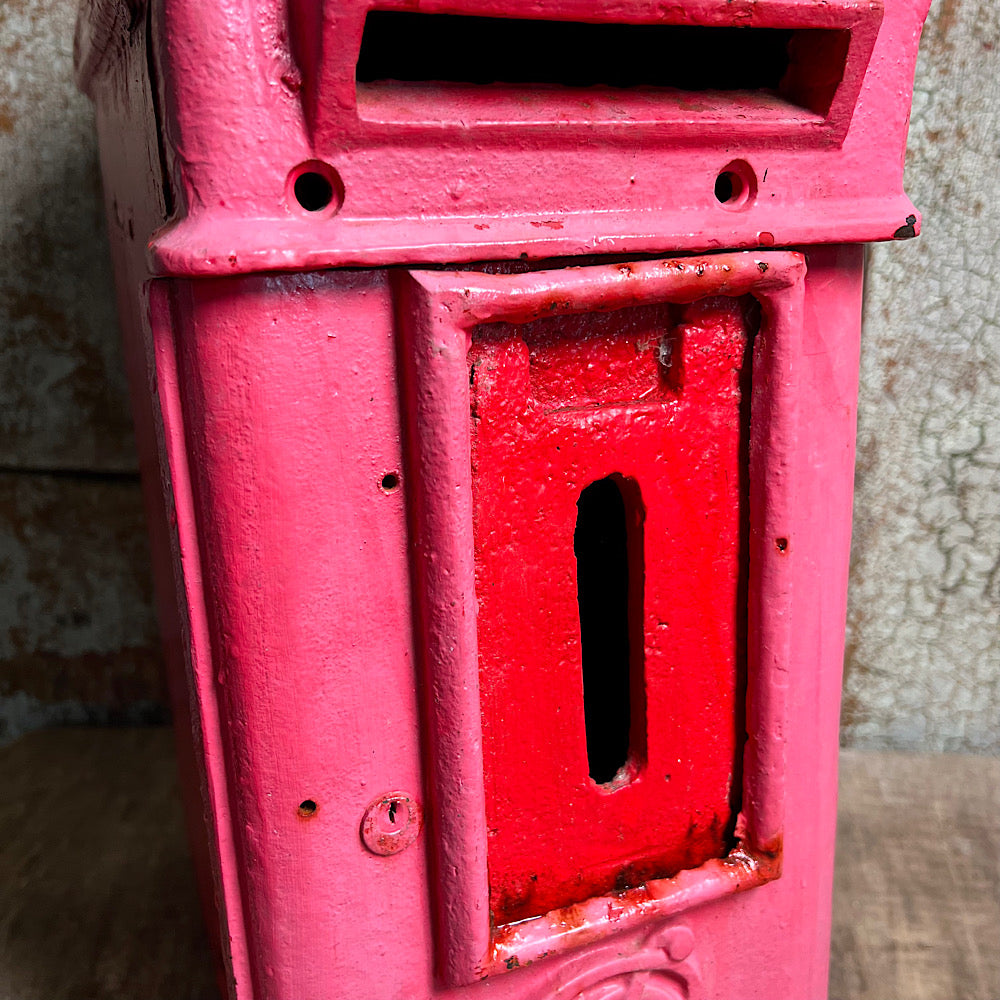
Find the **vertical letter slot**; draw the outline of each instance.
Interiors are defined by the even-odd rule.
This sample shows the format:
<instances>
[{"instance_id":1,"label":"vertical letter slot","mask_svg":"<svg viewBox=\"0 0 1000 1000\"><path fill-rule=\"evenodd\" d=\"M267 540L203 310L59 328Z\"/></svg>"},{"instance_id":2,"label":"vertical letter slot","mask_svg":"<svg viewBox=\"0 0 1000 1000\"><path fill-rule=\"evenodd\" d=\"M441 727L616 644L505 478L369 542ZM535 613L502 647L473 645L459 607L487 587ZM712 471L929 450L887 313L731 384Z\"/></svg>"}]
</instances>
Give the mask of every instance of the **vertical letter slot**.
<instances>
[{"instance_id":1,"label":"vertical letter slot","mask_svg":"<svg viewBox=\"0 0 1000 1000\"><path fill-rule=\"evenodd\" d=\"M628 508L621 477L611 476L588 485L580 495L573 547L577 562L577 594L580 617L580 634L587 752L590 776L598 785L627 780L630 754L633 649L638 655L641 668L642 629L641 614L642 554L641 538L630 540L629 535L641 531L641 510ZM638 598L640 609L638 616L631 606Z\"/></svg>"}]
</instances>

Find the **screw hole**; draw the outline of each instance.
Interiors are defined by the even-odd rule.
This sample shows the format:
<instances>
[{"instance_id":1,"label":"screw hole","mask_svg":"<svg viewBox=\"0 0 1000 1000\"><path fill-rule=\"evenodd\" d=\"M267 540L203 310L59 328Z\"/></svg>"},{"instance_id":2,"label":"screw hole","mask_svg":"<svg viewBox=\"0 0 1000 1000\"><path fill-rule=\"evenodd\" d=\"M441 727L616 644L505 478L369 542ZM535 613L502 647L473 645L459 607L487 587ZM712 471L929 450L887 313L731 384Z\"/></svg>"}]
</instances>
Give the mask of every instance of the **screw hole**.
<instances>
[{"instance_id":1,"label":"screw hole","mask_svg":"<svg viewBox=\"0 0 1000 1000\"><path fill-rule=\"evenodd\" d=\"M732 201L735 197L740 185L739 179L733 172L725 171L718 175L715 184L715 197L721 203L726 203Z\"/></svg>"},{"instance_id":2,"label":"screw hole","mask_svg":"<svg viewBox=\"0 0 1000 1000\"><path fill-rule=\"evenodd\" d=\"M788 539L783 537L777 538L775 543L778 551L783 553L787 550L788 546Z\"/></svg>"},{"instance_id":3,"label":"screw hole","mask_svg":"<svg viewBox=\"0 0 1000 1000\"><path fill-rule=\"evenodd\" d=\"M315 171L306 171L299 175L294 182L294 194L301 207L310 212L322 211L332 202L334 194L332 184L328 178Z\"/></svg>"},{"instance_id":4,"label":"screw hole","mask_svg":"<svg viewBox=\"0 0 1000 1000\"><path fill-rule=\"evenodd\" d=\"M318 805L313 799L306 799L299 804L297 811L298 815L303 818L309 818L315 815L318 810Z\"/></svg>"},{"instance_id":5,"label":"screw hole","mask_svg":"<svg viewBox=\"0 0 1000 1000\"><path fill-rule=\"evenodd\" d=\"M750 164L743 160L735 160L727 165L716 177L714 188L715 197L719 204L729 209L738 209L749 207L755 199L757 191L757 183L755 174Z\"/></svg>"},{"instance_id":6,"label":"screw hole","mask_svg":"<svg viewBox=\"0 0 1000 1000\"><path fill-rule=\"evenodd\" d=\"M321 214L325 217L335 214L343 204L344 190L343 185L337 173L331 166L320 160L312 160L300 164L291 171L286 182L286 197L290 202L293 198L301 209L312 215Z\"/></svg>"},{"instance_id":7,"label":"screw hole","mask_svg":"<svg viewBox=\"0 0 1000 1000\"><path fill-rule=\"evenodd\" d=\"M400 477L398 473L394 471L392 472L387 472L381 479L380 487L383 492L388 494L396 491L400 485Z\"/></svg>"}]
</instances>

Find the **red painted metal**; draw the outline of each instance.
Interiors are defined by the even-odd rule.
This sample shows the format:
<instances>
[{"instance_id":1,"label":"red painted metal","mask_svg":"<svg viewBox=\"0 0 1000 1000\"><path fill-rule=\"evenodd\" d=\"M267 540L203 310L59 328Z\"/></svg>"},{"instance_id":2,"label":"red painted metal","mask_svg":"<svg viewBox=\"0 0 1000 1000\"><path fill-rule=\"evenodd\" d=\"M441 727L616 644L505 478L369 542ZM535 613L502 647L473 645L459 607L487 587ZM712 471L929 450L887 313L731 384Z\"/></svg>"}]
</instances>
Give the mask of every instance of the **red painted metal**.
<instances>
[{"instance_id":1,"label":"red painted metal","mask_svg":"<svg viewBox=\"0 0 1000 1000\"><path fill-rule=\"evenodd\" d=\"M412 499L417 560L415 570L427 706L432 797L436 819L434 843L441 967L450 982L463 983L592 941L650 918L767 882L781 873L785 774L785 669L790 641L788 611L791 563L773 540L789 538L789 484L781 470L793 459L797 403L794 380L803 305L804 267L799 254L729 255L564 269L523 275L476 275L465 272L413 272L397 280L398 314L404 346ZM505 323L526 329L544 317L574 316L585 322L613 322L614 311L674 305L679 314L719 311L719 295L738 299L750 294L759 302L764 322L754 341L750 410L738 420L745 429L749 418L746 744L743 749L742 804L729 853L669 879L652 879L639 889L602 895L519 922L497 925L496 917L511 919L494 898L494 916L487 911L491 864L487 856L489 802L484 780L483 735L491 720L483 720L477 647L492 655L479 633L479 608L484 588L476 577L472 432L477 416L470 376L470 348L475 362L477 331L502 332ZM724 349L691 367L726 371ZM523 554L529 567L541 557L538 550ZM670 412L670 398L653 412ZM550 489L535 477L535 490ZM572 792L572 776L560 776Z\"/></svg>"},{"instance_id":2,"label":"red painted metal","mask_svg":"<svg viewBox=\"0 0 1000 1000\"><path fill-rule=\"evenodd\" d=\"M755 300L706 298L684 307L667 304L541 319L520 326L482 327L472 332L472 452L477 596L491 910L495 922L506 923L664 876L726 854L734 820L730 795L739 788L743 722L736 695L744 678L745 548L746 423L741 418L741 377L748 369ZM632 726L630 760L614 780L599 786L588 774L574 532L582 489L608 476L623 480L630 534Z\"/></svg>"}]
</instances>

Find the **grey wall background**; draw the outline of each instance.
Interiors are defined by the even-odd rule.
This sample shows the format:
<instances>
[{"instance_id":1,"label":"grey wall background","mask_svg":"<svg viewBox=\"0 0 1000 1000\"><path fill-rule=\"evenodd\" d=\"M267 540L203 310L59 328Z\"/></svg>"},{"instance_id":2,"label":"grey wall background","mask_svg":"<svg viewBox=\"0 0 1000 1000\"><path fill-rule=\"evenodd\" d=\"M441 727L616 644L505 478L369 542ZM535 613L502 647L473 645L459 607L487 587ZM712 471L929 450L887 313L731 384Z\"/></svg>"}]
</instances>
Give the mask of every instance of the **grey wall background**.
<instances>
[{"instance_id":1,"label":"grey wall background","mask_svg":"<svg viewBox=\"0 0 1000 1000\"><path fill-rule=\"evenodd\" d=\"M842 739L856 747L1000 752L1000 252L1000 6L965 0L935 0L919 60L909 154L908 191L924 213L924 234L917 242L872 248L866 297L856 508ZM163 685L147 567L148 560L115 319L91 109L70 82L75 0L0 0L0 743L38 725L61 722L150 721L165 718Z\"/></svg>"},{"instance_id":2,"label":"grey wall background","mask_svg":"<svg viewBox=\"0 0 1000 1000\"><path fill-rule=\"evenodd\" d=\"M915 243L872 246L866 294L853 553L842 735L846 744L859 747L1000 753L1000 4L957 0L935 0L920 48L906 175L908 193L923 213L923 234Z\"/></svg>"},{"instance_id":3,"label":"grey wall background","mask_svg":"<svg viewBox=\"0 0 1000 1000\"><path fill-rule=\"evenodd\" d=\"M138 721L165 717L163 688L127 394L120 356L91 107L73 86L71 76L75 0L0 0L0 741L12 739L26 729L49 722Z\"/></svg>"}]
</instances>

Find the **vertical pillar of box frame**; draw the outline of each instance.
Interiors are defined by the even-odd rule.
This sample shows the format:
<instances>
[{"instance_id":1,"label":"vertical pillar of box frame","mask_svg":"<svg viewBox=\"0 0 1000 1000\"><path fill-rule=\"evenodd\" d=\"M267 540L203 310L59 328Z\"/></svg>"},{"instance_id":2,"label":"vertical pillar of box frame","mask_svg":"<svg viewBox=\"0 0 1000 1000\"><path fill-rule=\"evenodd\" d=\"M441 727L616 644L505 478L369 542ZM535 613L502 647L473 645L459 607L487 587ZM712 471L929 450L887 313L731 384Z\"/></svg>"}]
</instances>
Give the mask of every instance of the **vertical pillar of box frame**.
<instances>
[{"instance_id":1,"label":"vertical pillar of box frame","mask_svg":"<svg viewBox=\"0 0 1000 1000\"><path fill-rule=\"evenodd\" d=\"M146 251L149 237L183 209L183 192L171 168L173 153L162 131L163 99L155 13L144 5L81 0L74 42L76 84L94 101L103 179L108 232L116 282L117 304L151 550L158 620L163 641L187 831L197 874L205 922L214 955L220 993L225 995L249 980L226 771L221 758L220 722L199 609L196 536L192 533L186 469L173 466L165 441L169 415L162 410L159 386L173 377L169 359L158 358L153 333L157 282L152 282Z\"/></svg>"},{"instance_id":2,"label":"vertical pillar of box frame","mask_svg":"<svg viewBox=\"0 0 1000 1000\"><path fill-rule=\"evenodd\" d=\"M233 997L436 997L492 989L512 998L646 994L656 997L821 996L825 989L834 824L838 703L849 539L863 241L915 236L920 223L901 186L909 91L926 2L694 1L670 9L642 0L614 17L581 0L546 8L453 2L419 12L402 2L267 0L237 8L168 0L142 5L90 0L82 6L77 56L80 82L97 104L111 233L171 666L190 726L188 779L210 897L222 919L227 987ZM572 587L575 503L593 482L612 484L624 503L628 557L628 739L607 776L589 761ZM502 572L505 546L522 562L548 550L550 627ZM497 533L505 481L529 535ZM686 571L716 535L719 541L700 592ZM628 841L619 855L588 834L600 823ZM553 646L516 663L519 616L533 646ZM502 55L515 49L535 76L516 75ZM678 501L690 483L705 483L708 502ZM707 519L683 538L674 522ZM552 749L530 728L552 726Z\"/></svg>"}]
</instances>

